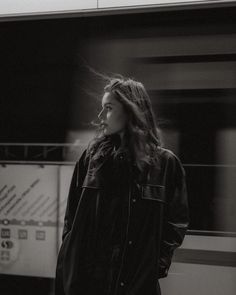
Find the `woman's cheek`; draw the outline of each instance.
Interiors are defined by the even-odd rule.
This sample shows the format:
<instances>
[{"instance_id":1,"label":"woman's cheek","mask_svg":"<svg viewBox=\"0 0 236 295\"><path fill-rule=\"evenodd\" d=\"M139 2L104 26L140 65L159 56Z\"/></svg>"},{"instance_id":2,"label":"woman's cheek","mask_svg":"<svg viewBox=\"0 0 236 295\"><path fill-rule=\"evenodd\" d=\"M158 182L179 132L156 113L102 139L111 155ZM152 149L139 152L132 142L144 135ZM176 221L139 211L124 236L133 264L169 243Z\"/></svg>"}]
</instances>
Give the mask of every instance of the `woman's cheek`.
<instances>
[{"instance_id":1,"label":"woman's cheek","mask_svg":"<svg viewBox=\"0 0 236 295\"><path fill-rule=\"evenodd\" d=\"M111 118L111 113L109 111L106 116L107 118L107 120Z\"/></svg>"}]
</instances>

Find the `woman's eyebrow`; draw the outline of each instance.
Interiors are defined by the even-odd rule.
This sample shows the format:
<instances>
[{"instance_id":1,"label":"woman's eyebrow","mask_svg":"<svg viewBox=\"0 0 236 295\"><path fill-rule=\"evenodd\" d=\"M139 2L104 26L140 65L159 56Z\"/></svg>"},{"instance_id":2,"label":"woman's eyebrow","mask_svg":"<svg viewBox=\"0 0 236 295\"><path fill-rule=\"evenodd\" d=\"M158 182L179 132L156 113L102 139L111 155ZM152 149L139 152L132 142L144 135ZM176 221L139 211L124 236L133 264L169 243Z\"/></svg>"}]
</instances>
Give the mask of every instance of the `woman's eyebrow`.
<instances>
[{"instance_id":1,"label":"woman's eyebrow","mask_svg":"<svg viewBox=\"0 0 236 295\"><path fill-rule=\"evenodd\" d=\"M113 105L113 103L109 102L107 103L106 103L103 105L101 106L104 107L109 105Z\"/></svg>"}]
</instances>

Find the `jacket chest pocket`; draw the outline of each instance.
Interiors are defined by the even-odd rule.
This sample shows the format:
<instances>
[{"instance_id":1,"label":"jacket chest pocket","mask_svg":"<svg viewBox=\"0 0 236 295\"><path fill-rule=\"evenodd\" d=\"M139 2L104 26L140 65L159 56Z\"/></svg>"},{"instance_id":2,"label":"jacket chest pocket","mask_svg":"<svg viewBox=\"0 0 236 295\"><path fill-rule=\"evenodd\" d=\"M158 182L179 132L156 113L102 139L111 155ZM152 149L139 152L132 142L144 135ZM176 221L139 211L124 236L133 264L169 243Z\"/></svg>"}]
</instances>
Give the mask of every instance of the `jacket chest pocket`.
<instances>
[{"instance_id":1,"label":"jacket chest pocket","mask_svg":"<svg viewBox=\"0 0 236 295\"><path fill-rule=\"evenodd\" d=\"M165 203L165 187L160 185L144 184L145 185L141 185L141 199L144 200L149 200L158 202Z\"/></svg>"}]
</instances>

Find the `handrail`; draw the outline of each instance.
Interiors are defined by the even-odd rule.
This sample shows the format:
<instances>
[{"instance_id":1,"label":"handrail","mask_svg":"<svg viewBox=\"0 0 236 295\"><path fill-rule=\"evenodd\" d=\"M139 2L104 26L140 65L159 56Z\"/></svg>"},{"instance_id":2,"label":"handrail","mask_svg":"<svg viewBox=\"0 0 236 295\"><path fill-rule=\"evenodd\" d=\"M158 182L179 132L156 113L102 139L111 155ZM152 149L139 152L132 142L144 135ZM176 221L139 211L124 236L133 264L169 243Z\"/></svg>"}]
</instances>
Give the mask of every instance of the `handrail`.
<instances>
[{"instance_id":1,"label":"handrail","mask_svg":"<svg viewBox=\"0 0 236 295\"><path fill-rule=\"evenodd\" d=\"M83 147L87 146L88 142L81 142L78 140L73 143L5 143L7 142L0 143L0 147L1 159L0 163L13 162L11 161L18 162L22 162L22 160L37 162L53 161L53 162L57 161L61 161L63 159L68 160L68 155L72 156L71 152L72 153L79 153ZM77 158L78 155L76 155L72 158Z\"/></svg>"},{"instance_id":2,"label":"handrail","mask_svg":"<svg viewBox=\"0 0 236 295\"><path fill-rule=\"evenodd\" d=\"M4 143L6 142L0 143L0 147L3 146L75 146L86 145L87 143L88 142L83 142L77 141L79 142L69 143Z\"/></svg>"},{"instance_id":3,"label":"handrail","mask_svg":"<svg viewBox=\"0 0 236 295\"><path fill-rule=\"evenodd\" d=\"M9 163L13 163L17 164L24 163L32 163L36 164L53 163L51 162L58 163L74 163L77 159L70 161L58 161L56 160L46 161L48 154L61 148L63 157L65 156L65 148L84 147L89 143L78 140L76 142L70 143L9 143L3 142L5 143L0 143L0 152L3 147L6 159L0 159L0 163L4 164ZM227 164L223 163L219 164L214 164L194 163L183 163L183 167L200 167L213 168L211 167L218 168L236 168L236 164ZM10 147L24 147L23 156L24 160L20 159L15 159L18 157L13 154L6 148ZM42 152L38 153L33 156L31 154L31 159L36 159L43 156L44 161L40 160L25 160L28 156L30 147L42 147Z\"/></svg>"}]
</instances>

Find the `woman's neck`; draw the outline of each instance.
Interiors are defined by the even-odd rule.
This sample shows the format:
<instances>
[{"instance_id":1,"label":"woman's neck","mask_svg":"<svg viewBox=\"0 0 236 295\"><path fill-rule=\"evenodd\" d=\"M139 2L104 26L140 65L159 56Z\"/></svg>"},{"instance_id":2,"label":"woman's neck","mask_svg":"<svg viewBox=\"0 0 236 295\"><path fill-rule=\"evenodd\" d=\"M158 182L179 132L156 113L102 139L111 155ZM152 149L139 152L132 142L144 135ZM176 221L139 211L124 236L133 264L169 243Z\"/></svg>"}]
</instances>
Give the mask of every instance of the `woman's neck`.
<instances>
[{"instance_id":1,"label":"woman's neck","mask_svg":"<svg viewBox=\"0 0 236 295\"><path fill-rule=\"evenodd\" d=\"M125 143L124 137L125 133L126 132L122 131L118 133L119 137L120 135L121 147L124 147Z\"/></svg>"}]
</instances>

